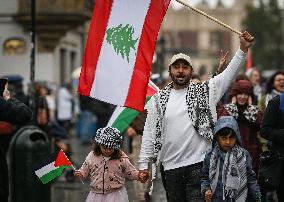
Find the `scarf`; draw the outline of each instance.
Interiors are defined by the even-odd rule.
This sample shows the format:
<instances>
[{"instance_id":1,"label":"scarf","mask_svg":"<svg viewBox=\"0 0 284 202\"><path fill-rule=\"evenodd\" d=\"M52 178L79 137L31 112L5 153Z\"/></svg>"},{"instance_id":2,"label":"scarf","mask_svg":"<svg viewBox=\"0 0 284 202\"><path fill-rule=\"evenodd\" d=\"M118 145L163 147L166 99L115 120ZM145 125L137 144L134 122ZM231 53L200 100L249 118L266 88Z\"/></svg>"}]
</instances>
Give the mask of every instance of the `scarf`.
<instances>
[{"instance_id":1,"label":"scarf","mask_svg":"<svg viewBox=\"0 0 284 202\"><path fill-rule=\"evenodd\" d=\"M246 120L250 122L256 122L259 111L258 107L254 105L247 105L243 112L243 114ZM234 117L237 120L239 116L239 112L240 113L237 105L232 103L224 105L224 107L229 114L229 115Z\"/></svg>"},{"instance_id":2,"label":"scarf","mask_svg":"<svg viewBox=\"0 0 284 202\"><path fill-rule=\"evenodd\" d=\"M281 92L277 91L274 89L270 92L272 93L267 94L265 98L265 105L266 107L268 103L272 98L276 97L276 96L281 94Z\"/></svg>"},{"instance_id":3,"label":"scarf","mask_svg":"<svg viewBox=\"0 0 284 202\"><path fill-rule=\"evenodd\" d=\"M227 197L233 199L237 202L242 202L246 201L247 193L247 180L246 161L246 157L245 150L241 147L239 145L235 145L232 150L227 152L225 156L224 162L221 175L222 175L223 195L223 201ZM218 145L213 148L212 154L210 158L209 175L209 180L213 195L216 190L217 185L219 176L220 158L221 152Z\"/></svg>"}]
</instances>

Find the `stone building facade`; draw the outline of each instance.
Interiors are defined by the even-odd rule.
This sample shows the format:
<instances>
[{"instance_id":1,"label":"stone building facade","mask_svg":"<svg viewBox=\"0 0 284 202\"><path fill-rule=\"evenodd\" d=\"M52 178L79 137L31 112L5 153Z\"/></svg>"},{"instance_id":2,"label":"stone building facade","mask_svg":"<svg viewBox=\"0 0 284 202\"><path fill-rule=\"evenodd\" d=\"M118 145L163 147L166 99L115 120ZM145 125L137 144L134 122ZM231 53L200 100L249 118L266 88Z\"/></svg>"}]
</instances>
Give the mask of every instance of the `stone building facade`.
<instances>
[{"instance_id":1,"label":"stone building facade","mask_svg":"<svg viewBox=\"0 0 284 202\"><path fill-rule=\"evenodd\" d=\"M70 81L72 71L81 65L83 52L93 8L94 0L36 0L37 7L36 26L36 34L37 38L36 47L35 79L51 81L59 85ZM180 10L175 10L170 7L163 21L160 31L156 48L157 60L153 65L153 73L157 72L161 73L167 70L167 62L174 53L183 52L191 56L195 68L195 72L203 75L208 76L213 72L218 62L218 56L220 49L229 50L232 55L238 46L238 36L234 33L209 20L203 16L195 12L184 7ZM0 57L0 61L1 75L14 74L20 74L28 81L30 77L30 17L30 8L31 0L0 0L1 5L0 10L0 44L1 48ZM197 8L211 15L238 30L242 30L242 21L245 16L245 5L251 1L243 0L235 0L233 5L229 8L224 7L221 1L219 0L217 7L212 9L208 5L208 1L202 0Z\"/></svg>"},{"instance_id":2,"label":"stone building facade","mask_svg":"<svg viewBox=\"0 0 284 202\"><path fill-rule=\"evenodd\" d=\"M215 70L218 63L219 52L221 49L230 51L230 55L233 55L239 44L239 38L237 34L223 27L190 9L183 6L180 10L176 10L170 7L164 19L159 35L157 54L157 65L160 67L155 66L155 71L161 71L160 66L164 66L167 71L167 62L172 55L176 53L181 52L188 54L192 59L194 67L196 73L203 75L206 77L210 76ZM219 0L216 7L214 8L209 7L208 2L203 0L195 7L216 18L237 30L243 30L242 22L246 14L245 7L249 1L243 0L234 1L234 4L228 8L223 5L222 1ZM159 61L159 56L163 56L162 61ZM158 51L163 50L163 55ZM163 48L159 47L162 43ZM190 0L186 2L190 4Z\"/></svg>"},{"instance_id":3,"label":"stone building facade","mask_svg":"<svg viewBox=\"0 0 284 202\"><path fill-rule=\"evenodd\" d=\"M81 64L81 60L88 28L88 22L91 17L94 0L36 0L36 41L35 74L35 80L44 80L53 82L59 85L70 81L71 77L71 72ZM1 48L0 57L0 61L1 75L19 74L29 81L30 75L30 44L31 16L30 12L31 4L31 0L0 0L1 5L0 10L0 44Z\"/></svg>"}]
</instances>

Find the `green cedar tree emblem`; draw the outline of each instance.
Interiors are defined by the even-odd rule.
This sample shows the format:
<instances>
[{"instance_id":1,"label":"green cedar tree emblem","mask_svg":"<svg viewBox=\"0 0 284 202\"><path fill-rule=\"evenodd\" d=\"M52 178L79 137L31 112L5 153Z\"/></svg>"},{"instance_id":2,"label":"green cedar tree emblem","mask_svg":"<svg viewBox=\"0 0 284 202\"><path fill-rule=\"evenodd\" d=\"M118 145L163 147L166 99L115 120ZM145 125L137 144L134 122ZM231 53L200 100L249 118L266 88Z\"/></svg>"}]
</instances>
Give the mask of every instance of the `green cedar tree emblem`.
<instances>
[{"instance_id":1,"label":"green cedar tree emblem","mask_svg":"<svg viewBox=\"0 0 284 202\"><path fill-rule=\"evenodd\" d=\"M117 54L121 54L121 55L124 60L125 57L125 55L129 64L129 56L131 49L136 50L135 45L138 39L138 38L134 40L132 39L134 31L134 28L128 24L124 26L121 23L120 25L116 27L110 28L106 31L107 36L106 37L107 42L112 45L114 49Z\"/></svg>"}]
</instances>

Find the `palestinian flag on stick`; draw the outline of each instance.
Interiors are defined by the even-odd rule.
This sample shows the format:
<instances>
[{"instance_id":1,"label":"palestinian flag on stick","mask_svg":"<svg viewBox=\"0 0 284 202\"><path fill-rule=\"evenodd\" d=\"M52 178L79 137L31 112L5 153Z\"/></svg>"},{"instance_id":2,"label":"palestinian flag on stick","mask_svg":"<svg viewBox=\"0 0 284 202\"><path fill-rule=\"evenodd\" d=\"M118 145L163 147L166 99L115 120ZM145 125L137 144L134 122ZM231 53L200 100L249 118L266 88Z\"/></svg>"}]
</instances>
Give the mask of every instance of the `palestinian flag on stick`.
<instances>
[{"instance_id":1,"label":"palestinian flag on stick","mask_svg":"<svg viewBox=\"0 0 284 202\"><path fill-rule=\"evenodd\" d=\"M123 106L141 111L144 111L145 100L147 88L157 36L163 19L171 0L97 0L94 9L82 64L82 68L79 81L78 92L83 95L91 97L116 105Z\"/></svg>"},{"instance_id":2,"label":"palestinian flag on stick","mask_svg":"<svg viewBox=\"0 0 284 202\"><path fill-rule=\"evenodd\" d=\"M72 163L71 163L62 150L60 150L58 154L54 154L56 153L50 155L36 166L35 170L35 174L39 177L43 184L46 184L57 177L61 175L64 169L71 166L73 167Z\"/></svg>"},{"instance_id":3,"label":"palestinian flag on stick","mask_svg":"<svg viewBox=\"0 0 284 202\"><path fill-rule=\"evenodd\" d=\"M122 107L118 106L113 113L107 125L108 126L114 127L118 129L122 134L125 130L131 123L139 114L140 112L130 108ZM149 81L148 86L146 97L146 103L150 100L151 96L155 94L159 89L152 81Z\"/></svg>"}]
</instances>

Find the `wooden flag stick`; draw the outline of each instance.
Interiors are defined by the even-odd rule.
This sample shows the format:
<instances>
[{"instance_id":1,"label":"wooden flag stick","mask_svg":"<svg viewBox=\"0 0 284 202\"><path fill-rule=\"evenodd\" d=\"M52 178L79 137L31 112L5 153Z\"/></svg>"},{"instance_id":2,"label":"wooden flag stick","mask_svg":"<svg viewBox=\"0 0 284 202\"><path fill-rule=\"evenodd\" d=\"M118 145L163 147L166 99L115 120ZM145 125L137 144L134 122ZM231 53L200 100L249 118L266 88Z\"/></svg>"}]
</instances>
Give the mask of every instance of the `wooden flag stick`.
<instances>
[{"instance_id":1,"label":"wooden flag stick","mask_svg":"<svg viewBox=\"0 0 284 202\"><path fill-rule=\"evenodd\" d=\"M79 177L82 184L84 184L84 183L81 177ZM72 167L75 172L76 170L75 168L72 163Z\"/></svg>"},{"instance_id":2,"label":"wooden flag stick","mask_svg":"<svg viewBox=\"0 0 284 202\"><path fill-rule=\"evenodd\" d=\"M220 25L234 32L239 35L243 34L239 31L233 28L226 24L211 16L200 10L189 5L182 0L176 0L176 1L185 6L191 9L204 16L213 21L214 21Z\"/></svg>"}]
</instances>

